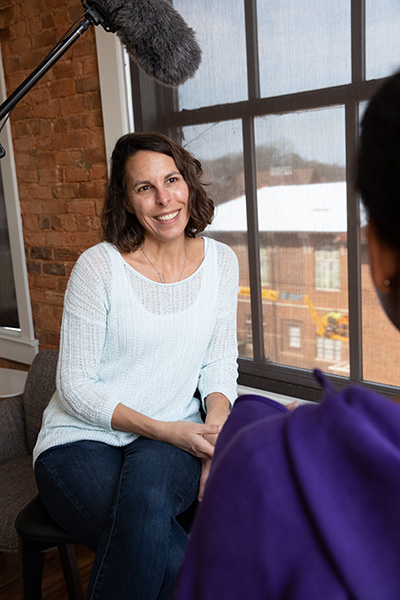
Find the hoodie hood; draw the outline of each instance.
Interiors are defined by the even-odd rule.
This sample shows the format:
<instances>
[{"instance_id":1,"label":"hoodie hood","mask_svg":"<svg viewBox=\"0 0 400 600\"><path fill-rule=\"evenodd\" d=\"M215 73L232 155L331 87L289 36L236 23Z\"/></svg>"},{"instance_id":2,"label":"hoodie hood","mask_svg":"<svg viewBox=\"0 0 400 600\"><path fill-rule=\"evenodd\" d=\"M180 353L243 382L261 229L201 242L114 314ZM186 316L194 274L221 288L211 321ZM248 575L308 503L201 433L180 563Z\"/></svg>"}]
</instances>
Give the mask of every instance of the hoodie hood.
<instances>
[{"instance_id":1,"label":"hoodie hood","mask_svg":"<svg viewBox=\"0 0 400 600\"><path fill-rule=\"evenodd\" d=\"M203 500L197 513L179 580L175 600L218 600L222 598L260 600L398 600L400 594L400 406L359 386L352 386L338 393L318 370L316 376L325 391L321 404L300 406L292 414L283 406L261 396L247 395L237 400L218 440Z\"/></svg>"}]
</instances>

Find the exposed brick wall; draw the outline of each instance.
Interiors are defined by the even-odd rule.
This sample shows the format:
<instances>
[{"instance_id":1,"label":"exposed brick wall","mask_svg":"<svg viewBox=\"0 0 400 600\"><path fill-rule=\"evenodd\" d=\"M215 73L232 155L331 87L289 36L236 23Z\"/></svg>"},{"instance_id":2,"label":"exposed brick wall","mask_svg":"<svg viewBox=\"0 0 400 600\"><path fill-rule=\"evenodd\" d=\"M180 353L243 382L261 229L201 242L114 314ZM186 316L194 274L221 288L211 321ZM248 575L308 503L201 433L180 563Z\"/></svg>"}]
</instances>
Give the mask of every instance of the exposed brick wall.
<instances>
[{"instance_id":1,"label":"exposed brick wall","mask_svg":"<svg viewBox=\"0 0 400 600\"><path fill-rule=\"evenodd\" d=\"M39 340L41 349L58 347L64 291L73 265L80 253L100 240L99 216L104 196L107 173L94 29L90 28L28 93L17 105L12 114L11 122L32 306L35 334ZM79 0L0 0L0 37L8 96L37 67L54 45L84 11Z\"/></svg>"}]
</instances>

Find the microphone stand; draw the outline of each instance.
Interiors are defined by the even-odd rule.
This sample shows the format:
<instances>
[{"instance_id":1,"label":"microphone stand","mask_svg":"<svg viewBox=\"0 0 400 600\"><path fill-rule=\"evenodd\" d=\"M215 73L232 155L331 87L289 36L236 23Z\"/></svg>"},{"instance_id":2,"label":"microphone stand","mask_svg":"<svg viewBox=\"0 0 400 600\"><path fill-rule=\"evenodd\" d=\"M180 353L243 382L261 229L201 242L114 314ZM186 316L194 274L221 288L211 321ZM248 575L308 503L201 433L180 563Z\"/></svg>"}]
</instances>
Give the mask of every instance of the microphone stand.
<instances>
[{"instance_id":1,"label":"microphone stand","mask_svg":"<svg viewBox=\"0 0 400 600\"><path fill-rule=\"evenodd\" d=\"M82 5L86 9L84 14L69 35L65 34L42 62L0 106L0 121L5 117L9 115L15 106L22 98L45 74L63 55L88 28L92 25L102 25L106 31L113 31L110 21L110 17L102 7L94 0L91 1L89 6L82 0ZM0 143L0 159L4 157L6 153L2 145Z\"/></svg>"}]
</instances>

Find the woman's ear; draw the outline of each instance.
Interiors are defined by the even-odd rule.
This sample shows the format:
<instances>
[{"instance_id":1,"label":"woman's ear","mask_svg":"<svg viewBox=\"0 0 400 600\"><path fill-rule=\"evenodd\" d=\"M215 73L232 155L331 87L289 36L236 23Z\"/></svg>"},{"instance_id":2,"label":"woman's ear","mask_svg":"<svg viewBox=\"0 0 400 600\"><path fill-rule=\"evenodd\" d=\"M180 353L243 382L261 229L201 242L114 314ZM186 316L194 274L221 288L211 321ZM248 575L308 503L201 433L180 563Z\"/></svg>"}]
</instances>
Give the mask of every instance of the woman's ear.
<instances>
[{"instance_id":1,"label":"woman's ear","mask_svg":"<svg viewBox=\"0 0 400 600\"><path fill-rule=\"evenodd\" d=\"M400 257L399 252L385 242L379 234L373 222L370 222L368 229L368 243L370 259L370 266L372 278L381 304L386 314L396 328L400 331Z\"/></svg>"},{"instance_id":2,"label":"woman's ear","mask_svg":"<svg viewBox=\"0 0 400 600\"><path fill-rule=\"evenodd\" d=\"M368 247L369 251L371 275L375 286L377 290L383 293L389 293L391 283L396 277L400 267L399 260L399 253L385 242L382 239L374 224L371 220L368 225Z\"/></svg>"}]
</instances>

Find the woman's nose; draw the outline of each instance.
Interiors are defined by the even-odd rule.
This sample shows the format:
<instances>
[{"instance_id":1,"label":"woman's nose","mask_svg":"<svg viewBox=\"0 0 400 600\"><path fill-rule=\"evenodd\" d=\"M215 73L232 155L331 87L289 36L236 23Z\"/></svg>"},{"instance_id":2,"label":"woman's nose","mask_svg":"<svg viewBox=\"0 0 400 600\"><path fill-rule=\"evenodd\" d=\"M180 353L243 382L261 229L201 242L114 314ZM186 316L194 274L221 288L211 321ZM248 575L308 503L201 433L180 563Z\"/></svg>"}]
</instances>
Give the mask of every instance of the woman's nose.
<instances>
[{"instance_id":1,"label":"woman's nose","mask_svg":"<svg viewBox=\"0 0 400 600\"><path fill-rule=\"evenodd\" d=\"M168 190L160 189L161 190L157 190L156 199L157 203L162 206L167 206L169 203L171 198L169 193Z\"/></svg>"}]
</instances>

